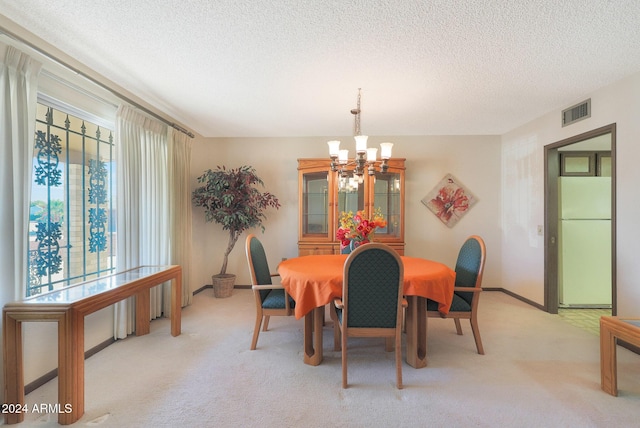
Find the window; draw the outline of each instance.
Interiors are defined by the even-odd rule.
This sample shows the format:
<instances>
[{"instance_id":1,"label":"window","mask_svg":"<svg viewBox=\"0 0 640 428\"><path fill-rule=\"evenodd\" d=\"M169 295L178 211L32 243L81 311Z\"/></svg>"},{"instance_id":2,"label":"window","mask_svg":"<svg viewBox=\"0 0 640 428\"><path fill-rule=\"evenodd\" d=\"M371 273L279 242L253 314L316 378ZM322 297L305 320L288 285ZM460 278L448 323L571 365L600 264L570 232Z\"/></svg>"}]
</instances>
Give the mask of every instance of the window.
<instances>
[{"instance_id":1,"label":"window","mask_svg":"<svg viewBox=\"0 0 640 428\"><path fill-rule=\"evenodd\" d=\"M39 102L37 108L35 149L33 164L30 215L29 248L29 271L26 297L38 294L115 272L115 250L116 246L115 215L115 156L112 130L60 110L59 106L53 107Z\"/></svg>"},{"instance_id":2,"label":"window","mask_svg":"<svg viewBox=\"0 0 640 428\"><path fill-rule=\"evenodd\" d=\"M567 151L560 153L561 167L561 176L611 176L611 152L607 151L577 152Z\"/></svg>"}]
</instances>

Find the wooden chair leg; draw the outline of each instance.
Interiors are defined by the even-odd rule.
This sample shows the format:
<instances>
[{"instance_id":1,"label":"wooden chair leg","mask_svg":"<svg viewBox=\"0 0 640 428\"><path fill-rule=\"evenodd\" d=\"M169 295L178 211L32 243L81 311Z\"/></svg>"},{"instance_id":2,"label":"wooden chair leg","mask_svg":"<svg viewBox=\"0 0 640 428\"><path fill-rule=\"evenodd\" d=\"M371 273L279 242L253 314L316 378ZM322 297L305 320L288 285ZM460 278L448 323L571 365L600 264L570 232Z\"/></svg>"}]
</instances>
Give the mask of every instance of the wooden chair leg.
<instances>
[{"instance_id":1,"label":"wooden chair leg","mask_svg":"<svg viewBox=\"0 0 640 428\"><path fill-rule=\"evenodd\" d=\"M385 337L385 350L386 352L390 352L393 351L394 343L394 338L392 337Z\"/></svg>"},{"instance_id":2,"label":"wooden chair leg","mask_svg":"<svg viewBox=\"0 0 640 428\"><path fill-rule=\"evenodd\" d=\"M343 389L348 387L347 386L347 348L346 337L347 339L345 332L342 332L342 353L341 351L342 357L342 385Z\"/></svg>"},{"instance_id":3,"label":"wooden chair leg","mask_svg":"<svg viewBox=\"0 0 640 428\"><path fill-rule=\"evenodd\" d=\"M341 334L339 324L338 326L337 321L334 325L334 351L340 351L341 349Z\"/></svg>"},{"instance_id":4,"label":"wooden chair leg","mask_svg":"<svg viewBox=\"0 0 640 428\"><path fill-rule=\"evenodd\" d=\"M255 350L256 348L259 334L262 321L262 315L257 313L253 337L250 350Z\"/></svg>"},{"instance_id":5,"label":"wooden chair leg","mask_svg":"<svg viewBox=\"0 0 640 428\"><path fill-rule=\"evenodd\" d=\"M340 340L341 342L340 328L339 324L335 310L335 306L333 302L331 302L329 310L330 318L333 322L334 334L334 351L340 351L341 347Z\"/></svg>"},{"instance_id":6,"label":"wooden chair leg","mask_svg":"<svg viewBox=\"0 0 640 428\"><path fill-rule=\"evenodd\" d=\"M267 331L268 330L268 326L270 318L270 316L266 315L264 318L263 331Z\"/></svg>"},{"instance_id":7,"label":"wooden chair leg","mask_svg":"<svg viewBox=\"0 0 640 428\"><path fill-rule=\"evenodd\" d=\"M479 330L479 327L477 322L477 318L473 317L470 319L471 327L474 337L478 353L482 355L484 355L484 351Z\"/></svg>"},{"instance_id":8,"label":"wooden chair leg","mask_svg":"<svg viewBox=\"0 0 640 428\"><path fill-rule=\"evenodd\" d=\"M401 339L399 335L397 335L395 343L396 349L396 364L397 386L398 389L403 389L402 372L402 362Z\"/></svg>"},{"instance_id":9,"label":"wooden chair leg","mask_svg":"<svg viewBox=\"0 0 640 428\"><path fill-rule=\"evenodd\" d=\"M463 335L462 329L461 326L460 319L458 318L454 318L455 326L456 326L456 330L458 335Z\"/></svg>"},{"instance_id":10,"label":"wooden chair leg","mask_svg":"<svg viewBox=\"0 0 640 428\"><path fill-rule=\"evenodd\" d=\"M329 312L330 318L334 324L337 323L337 317L335 305L333 302L331 302L329 308Z\"/></svg>"}]
</instances>

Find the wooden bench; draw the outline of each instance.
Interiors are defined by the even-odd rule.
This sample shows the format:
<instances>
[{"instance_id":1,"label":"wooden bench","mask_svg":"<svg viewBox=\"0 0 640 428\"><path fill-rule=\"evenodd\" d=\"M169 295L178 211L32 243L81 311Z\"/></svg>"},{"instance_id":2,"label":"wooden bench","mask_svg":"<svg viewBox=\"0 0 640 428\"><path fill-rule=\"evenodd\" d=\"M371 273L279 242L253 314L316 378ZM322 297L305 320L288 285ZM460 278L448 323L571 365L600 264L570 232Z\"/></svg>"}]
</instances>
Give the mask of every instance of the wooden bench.
<instances>
[{"instance_id":1,"label":"wooden bench","mask_svg":"<svg viewBox=\"0 0 640 428\"><path fill-rule=\"evenodd\" d=\"M16 409L14 413L5 413L5 424L23 422L25 401L24 391L23 354L21 322L58 322L58 402L55 406L59 409L58 422L64 425L76 422L84 413L84 317L92 313L132 296L136 296L136 336L150 333L150 289L171 279L171 335L178 336L181 332L182 267L175 266L143 266L38 295L24 300L5 304L3 311L3 327L5 402L8 408Z\"/></svg>"},{"instance_id":2,"label":"wooden bench","mask_svg":"<svg viewBox=\"0 0 640 428\"><path fill-rule=\"evenodd\" d=\"M604 391L614 396L618 395L617 384L617 360L616 347L618 339L636 347L640 347L640 319L625 319L615 316L602 316L600 319L600 352L601 374L601 386Z\"/></svg>"}]
</instances>

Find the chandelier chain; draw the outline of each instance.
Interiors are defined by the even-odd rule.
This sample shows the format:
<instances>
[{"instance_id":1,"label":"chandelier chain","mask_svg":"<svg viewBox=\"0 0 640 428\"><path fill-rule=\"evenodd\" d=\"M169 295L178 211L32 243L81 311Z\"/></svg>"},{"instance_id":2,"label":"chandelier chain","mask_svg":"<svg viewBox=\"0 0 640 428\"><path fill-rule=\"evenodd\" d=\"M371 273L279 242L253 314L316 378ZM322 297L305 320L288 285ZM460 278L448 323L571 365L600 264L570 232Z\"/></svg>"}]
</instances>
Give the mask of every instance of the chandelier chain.
<instances>
[{"instance_id":1,"label":"chandelier chain","mask_svg":"<svg viewBox=\"0 0 640 428\"><path fill-rule=\"evenodd\" d=\"M351 112L355 116L354 121L354 136L361 135L361 125L360 127L361 121L361 88L358 88L357 104L357 108L356 109L352 109Z\"/></svg>"}]
</instances>

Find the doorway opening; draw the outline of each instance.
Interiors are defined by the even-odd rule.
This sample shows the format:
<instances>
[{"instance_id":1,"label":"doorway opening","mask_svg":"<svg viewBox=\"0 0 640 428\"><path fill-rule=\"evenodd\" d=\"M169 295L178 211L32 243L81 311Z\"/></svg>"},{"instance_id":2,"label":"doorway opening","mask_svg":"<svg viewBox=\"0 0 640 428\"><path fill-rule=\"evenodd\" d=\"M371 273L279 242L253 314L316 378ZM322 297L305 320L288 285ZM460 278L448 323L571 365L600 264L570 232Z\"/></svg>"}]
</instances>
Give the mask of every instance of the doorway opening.
<instances>
[{"instance_id":1,"label":"doorway opening","mask_svg":"<svg viewBox=\"0 0 640 428\"><path fill-rule=\"evenodd\" d=\"M561 179L563 175L586 176L596 176L601 175L610 176L610 218L605 227L610 244L607 248L605 256L610 254L610 270L605 270L610 278L610 302L612 315L616 315L616 260L615 243L616 217L615 213L616 149L616 125L612 124L548 145L544 147L545 165L545 280L544 288L545 310L553 314L558 314L559 309L577 307L581 310L592 307L602 309L603 304L581 304L579 299L574 301L579 304L573 305L573 297L568 297L567 289L563 289L564 270L563 259L568 259L567 252L568 246L562 247L563 229L566 233L574 225L569 221L564 224L561 196ZM586 269L590 265L585 256L583 265ZM591 233L578 232L578 236L590 236ZM580 258L578 258L578 269L580 266ZM598 157L603 161L598 163Z\"/></svg>"}]
</instances>

